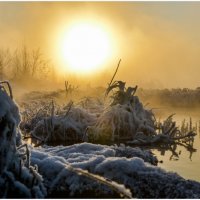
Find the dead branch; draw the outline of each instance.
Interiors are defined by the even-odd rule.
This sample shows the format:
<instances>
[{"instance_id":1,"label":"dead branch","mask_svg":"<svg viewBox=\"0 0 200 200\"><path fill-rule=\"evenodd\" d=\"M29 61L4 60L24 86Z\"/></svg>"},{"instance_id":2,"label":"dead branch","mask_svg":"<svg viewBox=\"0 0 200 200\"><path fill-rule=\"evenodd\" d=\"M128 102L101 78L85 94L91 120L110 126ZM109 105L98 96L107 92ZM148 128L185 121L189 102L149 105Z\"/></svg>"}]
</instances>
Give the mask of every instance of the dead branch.
<instances>
[{"instance_id":1,"label":"dead branch","mask_svg":"<svg viewBox=\"0 0 200 200\"><path fill-rule=\"evenodd\" d=\"M114 73L110 82L111 83L109 83L107 88L109 88L111 85L115 77L119 67L121 60L121 58L118 63L117 67Z\"/></svg>"},{"instance_id":2,"label":"dead branch","mask_svg":"<svg viewBox=\"0 0 200 200\"><path fill-rule=\"evenodd\" d=\"M96 174L93 174L85 170L78 168L76 168L68 164L69 165L65 165L66 169L67 169L72 172L76 173L76 174L84 176L96 181L107 186L113 190L114 191L121 195L125 198L129 198L128 199L132 198L132 195L129 189L126 189L124 186L120 185L121 186L120 188L115 186L113 183L112 185L113 181L107 178L104 178Z\"/></svg>"}]
</instances>

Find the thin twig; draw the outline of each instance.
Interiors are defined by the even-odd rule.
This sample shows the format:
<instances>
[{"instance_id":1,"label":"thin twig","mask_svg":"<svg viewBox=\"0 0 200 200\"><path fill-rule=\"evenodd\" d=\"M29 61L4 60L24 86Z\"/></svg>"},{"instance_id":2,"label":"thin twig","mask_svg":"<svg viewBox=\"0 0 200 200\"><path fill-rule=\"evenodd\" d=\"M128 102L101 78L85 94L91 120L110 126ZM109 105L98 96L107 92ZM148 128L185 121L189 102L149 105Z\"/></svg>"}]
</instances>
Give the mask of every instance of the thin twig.
<instances>
[{"instance_id":1,"label":"thin twig","mask_svg":"<svg viewBox=\"0 0 200 200\"><path fill-rule=\"evenodd\" d=\"M10 81L0 81L0 84L2 84L6 83L9 89L10 97L12 99L13 99L13 95L11 86L9 82Z\"/></svg>"},{"instance_id":2,"label":"thin twig","mask_svg":"<svg viewBox=\"0 0 200 200\"><path fill-rule=\"evenodd\" d=\"M119 67L121 60L121 58L118 63L117 67L113 76L108 86L108 89L110 87L114 79L114 77L115 77Z\"/></svg>"},{"instance_id":3,"label":"thin twig","mask_svg":"<svg viewBox=\"0 0 200 200\"><path fill-rule=\"evenodd\" d=\"M65 115L65 117L67 117L73 105L73 101L71 101L68 105L69 107Z\"/></svg>"}]
</instances>

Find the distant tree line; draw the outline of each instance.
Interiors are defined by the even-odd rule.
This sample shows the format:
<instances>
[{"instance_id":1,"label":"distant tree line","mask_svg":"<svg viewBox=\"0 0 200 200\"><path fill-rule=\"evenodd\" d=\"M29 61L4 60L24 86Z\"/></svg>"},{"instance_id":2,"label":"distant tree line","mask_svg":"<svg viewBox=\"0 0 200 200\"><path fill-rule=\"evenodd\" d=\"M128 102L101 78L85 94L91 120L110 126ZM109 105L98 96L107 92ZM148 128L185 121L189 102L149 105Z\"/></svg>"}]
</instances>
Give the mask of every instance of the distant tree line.
<instances>
[{"instance_id":1,"label":"distant tree line","mask_svg":"<svg viewBox=\"0 0 200 200\"><path fill-rule=\"evenodd\" d=\"M200 87L195 88L197 89L182 88L184 89L179 88L175 89L142 89L140 88L137 93L138 95L143 101L151 103L152 102L156 103L160 105L172 106L177 107L196 107L200 106Z\"/></svg>"}]
</instances>

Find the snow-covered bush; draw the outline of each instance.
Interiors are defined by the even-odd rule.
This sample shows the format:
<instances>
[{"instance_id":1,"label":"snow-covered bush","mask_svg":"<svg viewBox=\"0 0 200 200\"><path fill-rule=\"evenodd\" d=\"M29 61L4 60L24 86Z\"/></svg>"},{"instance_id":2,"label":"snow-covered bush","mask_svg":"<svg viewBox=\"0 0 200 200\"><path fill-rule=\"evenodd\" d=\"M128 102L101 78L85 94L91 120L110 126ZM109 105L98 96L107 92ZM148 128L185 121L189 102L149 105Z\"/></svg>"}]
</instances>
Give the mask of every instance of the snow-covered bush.
<instances>
[{"instance_id":1,"label":"snow-covered bush","mask_svg":"<svg viewBox=\"0 0 200 200\"><path fill-rule=\"evenodd\" d=\"M129 87L126 90L125 83L121 81L118 81L113 83L107 90L106 94L110 94L108 93L117 87L118 89L111 98L113 99L111 104L100 116L97 121L95 125L91 127L88 131L89 141L99 142L114 141L123 141L132 140L138 132L142 132L147 135L154 135L156 131L155 128L155 118L153 114L150 110L146 110L143 105L140 101L138 97L134 95L136 91L137 87L133 88Z\"/></svg>"},{"instance_id":2,"label":"snow-covered bush","mask_svg":"<svg viewBox=\"0 0 200 200\"><path fill-rule=\"evenodd\" d=\"M65 106L62 111L56 115L52 115L48 117L45 117L37 123L34 129L32 130L31 135L35 138L46 144L53 144L58 143L65 144L81 142L83 141L85 131L87 127L92 125L95 123L96 119L96 115L94 114L89 113L85 110L83 108L77 107L72 107L67 110L65 110Z\"/></svg>"},{"instance_id":3,"label":"snow-covered bush","mask_svg":"<svg viewBox=\"0 0 200 200\"><path fill-rule=\"evenodd\" d=\"M13 137L16 137L16 143L18 147L22 142L21 137L21 133L19 129L18 128L21 118L20 116L18 107L12 98L12 90L10 85L9 82L6 81L0 82L0 114L1 130L3 130L6 126L7 124L10 128L10 131L13 132ZM4 84L7 84L9 89L9 96L5 88Z\"/></svg>"},{"instance_id":4,"label":"snow-covered bush","mask_svg":"<svg viewBox=\"0 0 200 200\"><path fill-rule=\"evenodd\" d=\"M95 143L111 144L124 142L134 145L161 145L163 144L170 145L174 143L180 142L185 144L187 142L186 146L192 145L195 135L194 131L185 133L182 133L176 125L172 115L162 122L157 121L152 110L146 109L135 94L138 86L125 88L125 82L119 81L115 81L106 91L106 95L110 94L114 89L118 89L111 96L112 101L110 105L105 104L108 102L99 99L86 97L77 103L70 102L65 106L59 106L53 101L49 102L35 102L32 104L28 104L22 114L21 130L26 133L31 133L31 136L39 141L37 145L44 144L54 145L61 144L73 144L79 142L87 141Z\"/></svg>"},{"instance_id":5,"label":"snow-covered bush","mask_svg":"<svg viewBox=\"0 0 200 200\"><path fill-rule=\"evenodd\" d=\"M162 122L157 122L153 113L152 110L145 109L143 105L140 101L138 97L134 95L137 89L137 85L135 88L129 87L126 90L125 82L119 81L115 81L112 85L107 88L106 95L107 95L114 89L119 89L110 97L113 99L110 105L100 115L96 122L93 126L89 127L87 133L88 137L88 141L98 143L126 142L133 145L160 145L164 144L169 145L176 143L182 143L187 149L187 145L188 146L192 147L194 139L196 133L191 129L188 133L183 132L176 126L176 122L172 120L173 115L170 115L167 119Z\"/></svg>"},{"instance_id":6,"label":"snow-covered bush","mask_svg":"<svg viewBox=\"0 0 200 200\"><path fill-rule=\"evenodd\" d=\"M35 168L29 165L29 150L24 151L24 148L28 146L24 145L21 145L21 135L18 127L20 120L19 110L18 107L12 99L12 91L10 86L8 82L1 82L0 85L0 198L9 198L13 197L18 198L22 197L33 198L41 198L46 195L46 191L44 187L42 182L42 178L37 172ZM10 97L5 88L1 83L5 83L8 85L10 92Z\"/></svg>"}]
</instances>

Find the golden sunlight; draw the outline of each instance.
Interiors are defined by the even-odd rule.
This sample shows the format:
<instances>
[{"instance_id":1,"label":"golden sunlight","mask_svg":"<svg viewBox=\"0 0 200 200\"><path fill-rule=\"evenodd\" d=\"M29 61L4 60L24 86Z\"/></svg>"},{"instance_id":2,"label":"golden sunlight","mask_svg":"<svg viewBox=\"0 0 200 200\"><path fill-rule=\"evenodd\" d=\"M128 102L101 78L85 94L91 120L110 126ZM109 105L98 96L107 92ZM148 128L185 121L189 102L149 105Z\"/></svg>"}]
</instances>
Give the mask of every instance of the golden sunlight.
<instances>
[{"instance_id":1,"label":"golden sunlight","mask_svg":"<svg viewBox=\"0 0 200 200\"><path fill-rule=\"evenodd\" d=\"M103 65L108 59L111 55L111 42L107 32L103 28L96 24L88 23L78 23L69 28L65 34L62 39L62 47L61 45L63 59L69 70L76 73L87 74L95 72L101 69Z\"/></svg>"}]
</instances>

